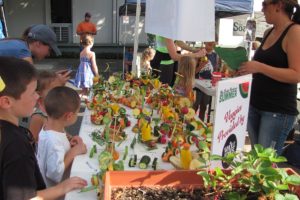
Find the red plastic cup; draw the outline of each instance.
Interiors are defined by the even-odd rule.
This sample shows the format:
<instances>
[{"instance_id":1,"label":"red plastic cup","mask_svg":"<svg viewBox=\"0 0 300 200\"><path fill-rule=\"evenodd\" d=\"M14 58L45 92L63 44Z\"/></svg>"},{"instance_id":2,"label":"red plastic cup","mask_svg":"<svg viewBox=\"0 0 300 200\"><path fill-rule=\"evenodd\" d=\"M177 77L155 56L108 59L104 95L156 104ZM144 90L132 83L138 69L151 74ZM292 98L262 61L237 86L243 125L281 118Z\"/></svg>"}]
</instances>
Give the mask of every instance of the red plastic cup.
<instances>
[{"instance_id":1,"label":"red plastic cup","mask_svg":"<svg viewBox=\"0 0 300 200\"><path fill-rule=\"evenodd\" d=\"M214 72L213 71L212 76L211 82L212 86L216 86L216 84L220 79L221 81L222 75L222 73L220 72Z\"/></svg>"}]
</instances>

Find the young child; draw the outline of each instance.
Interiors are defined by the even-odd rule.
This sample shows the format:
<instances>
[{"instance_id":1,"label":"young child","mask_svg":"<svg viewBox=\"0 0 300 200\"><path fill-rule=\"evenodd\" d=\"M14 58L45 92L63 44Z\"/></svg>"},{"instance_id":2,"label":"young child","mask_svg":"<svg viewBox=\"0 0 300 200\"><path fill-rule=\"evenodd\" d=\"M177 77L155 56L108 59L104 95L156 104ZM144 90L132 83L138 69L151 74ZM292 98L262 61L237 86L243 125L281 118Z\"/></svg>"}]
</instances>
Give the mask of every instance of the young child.
<instances>
[{"instance_id":1,"label":"young child","mask_svg":"<svg viewBox=\"0 0 300 200\"><path fill-rule=\"evenodd\" d=\"M65 131L65 127L69 126L75 123L77 119L77 115L80 107L80 97L76 91L67 87L57 87L50 90L44 101L45 108L48 118L43 128L39 134L38 152L37 156L42 175L45 181L47 187L55 185L69 175L66 173L70 167L75 156L86 153L87 150L85 145L82 141L72 146L70 144Z\"/></svg>"},{"instance_id":2,"label":"young child","mask_svg":"<svg viewBox=\"0 0 300 200\"><path fill-rule=\"evenodd\" d=\"M87 95L89 91L89 88L91 88L93 84L93 80L94 76L99 76L98 72L98 68L96 62L96 57L95 52L91 51L92 46L93 48L94 41L93 36L89 35L86 35L82 37L81 43L84 48L81 52L80 55L80 64L76 73L75 80L75 84L78 88L82 88L81 95L81 96L86 98Z\"/></svg>"},{"instance_id":3,"label":"young child","mask_svg":"<svg viewBox=\"0 0 300 200\"><path fill-rule=\"evenodd\" d=\"M0 93L0 199L4 200L17 199L30 199L36 197L42 199L56 199L62 196L66 193L74 189L78 189L88 185L86 181L80 178L76 177L71 178L61 183L54 187L46 189L46 186L41 175L35 154L35 143L29 130L19 126L19 118L30 116L36 103L38 96L35 90L37 85L35 68L29 62L14 58L0 57L0 75L6 87Z\"/></svg>"},{"instance_id":4,"label":"young child","mask_svg":"<svg viewBox=\"0 0 300 200\"><path fill-rule=\"evenodd\" d=\"M29 124L29 129L33 135L34 138L37 143L38 140L38 135L43 126L47 119L47 115L44 106L44 100L48 92L53 88L58 86L62 86L61 82L57 81L57 74L54 72L46 70L38 71L37 86L36 92L38 93L39 97L38 101L33 114L32 113L31 118Z\"/></svg>"},{"instance_id":5,"label":"young child","mask_svg":"<svg viewBox=\"0 0 300 200\"><path fill-rule=\"evenodd\" d=\"M179 61L178 66L178 71L176 79L174 86L174 89L176 93L187 97L193 102L194 102L193 88L193 86L195 78L195 74L196 62L195 58L188 56L182 56Z\"/></svg>"},{"instance_id":6,"label":"young child","mask_svg":"<svg viewBox=\"0 0 300 200\"><path fill-rule=\"evenodd\" d=\"M214 53L214 48L216 44L216 42L212 41L210 42L204 42L205 46L205 49L207 53L205 59L201 58L199 63L196 69L196 78L211 79L212 73L214 71L219 71L220 65L220 60L216 53L215 51ZM210 102L210 97L205 94L198 89L196 89L196 101L195 101L193 106L196 111L197 111L199 106L200 106L199 115L200 120L204 120L206 108L207 106Z\"/></svg>"},{"instance_id":7,"label":"young child","mask_svg":"<svg viewBox=\"0 0 300 200\"><path fill-rule=\"evenodd\" d=\"M155 50L151 48L146 48L143 52L141 58L141 65L140 63L141 68L141 72L147 73L148 74L150 73L152 69L150 63L150 61L154 58L155 52Z\"/></svg>"},{"instance_id":8,"label":"young child","mask_svg":"<svg viewBox=\"0 0 300 200\"><path fill-rule=\"evenodd\" d=\"M131 72L132 68L133 54L133 48L131 47L129 47L125 53L124 66L125 64L125 73Z\"/></svg>"}]
</instances>

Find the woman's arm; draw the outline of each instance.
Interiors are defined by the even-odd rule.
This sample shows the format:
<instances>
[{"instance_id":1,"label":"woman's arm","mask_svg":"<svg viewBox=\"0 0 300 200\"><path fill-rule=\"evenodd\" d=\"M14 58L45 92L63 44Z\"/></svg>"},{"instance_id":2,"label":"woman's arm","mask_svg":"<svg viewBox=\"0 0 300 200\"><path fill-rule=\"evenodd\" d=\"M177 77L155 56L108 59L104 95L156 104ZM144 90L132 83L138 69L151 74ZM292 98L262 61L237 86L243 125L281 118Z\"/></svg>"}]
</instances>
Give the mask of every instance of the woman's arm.
<instances>
[{"instance_id":1,"label":"woman's arm","mask_svg":"<svg viewBox=\"0 0 300 200\"><path fill-rule=\"evenodd\" d=\"M239 71L241 74L256 73L261 73L275 80L285 83L289 83L294 84L300 82L300 56L299 52L300 46L300 25L294 25L290 30L283 41L283 45L282 46L287 55L288 59L289 67L287 68L278 68L262 63L255 61L251 61L243 63Z\"/></svg>"},{"instance_id":2,"label":"woman's arm","mask_svg":"<svg viewBox=\"0 0 300 200\"><path fill-rule=\"evenodd\" d=\"M92 52L91 61L92 66L92 70L95 76L99 76L98 69L96 62L96 56L94 52Z\"/></svg>"},{"instance_id":3,"label":"woman's arm","mask_svg":"<svg viewBox=\"0 0 300 200\"><path fill-rule=\"evenodd\" d=\"M173 40L171 39L165 38L166 44L166 48L167 46L168 52L169 54L172 59L172 60L177 61L179 61L182 55L177 53L176 50L176 46ZM200 49L197 53L193 53L183 54L186 55L194 57L202 57L206 55L206 53L205 49Z\"/></svg>"},{"instance_id":4,"label":"woman's arm","mask_svg":"<svg viewBox=\"0 0 300 200\"><path fill-rule=\"evenodd\" d=\"M190 46L184 42L180 40L176 40L175 43L177 46L178 46L182 49L192 52L197 52L195 51L201 50Z\"/></svg>"}]
</instances>

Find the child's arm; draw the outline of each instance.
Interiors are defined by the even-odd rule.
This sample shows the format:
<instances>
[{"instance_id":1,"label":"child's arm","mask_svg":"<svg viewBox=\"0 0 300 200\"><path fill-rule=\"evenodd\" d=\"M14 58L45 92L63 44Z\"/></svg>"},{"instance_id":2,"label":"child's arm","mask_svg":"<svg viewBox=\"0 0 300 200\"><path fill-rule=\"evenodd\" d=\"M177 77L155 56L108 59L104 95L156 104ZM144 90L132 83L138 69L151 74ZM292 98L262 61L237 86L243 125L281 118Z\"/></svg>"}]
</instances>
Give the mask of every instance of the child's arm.
<instances>
[{"instance_id":1,"label":"child's arm","mask_svg":"<svg viewBox=\"0 0 300 200\"><path fill-rule=\"evenodd\" d=\"M94 52L92 52L91 61L92 66L92 70L95 76L99 76L98 72L98 68L96 62L96 56Z\"/></svg>"},{"instance_id":2,"label":"child's arm","mask_svg":"<svg viewBox=\"0 0 300 200\"><path fill-rule=\"evenodd\" d=\"M38 141L38 137L39 133L41 130L44 124L44 119L45 119L42 115L37 113L38 114L33 114L31 117L29 126L29 130L30 130L33 136L35 141L37 142Z\"/></svg>"},{"instance_id":3,"label":"child's arm","mask_svg":"<svg viewBox=\"0 0 300 200\"><path fill-rule=\"evenodd\" d=\"M85 154L87 151L86 145L82 142L80 142L74 146L65 154L64 161L65 169L68 168L71 164L75 157L76 156L81 154Z\"/></svg>"},{"instance_id":4,"label":"child's arm","mask_svg":"<svg viewBox=\"0 0 300 200\"><path fill-rule=\"evenodd\" d=\"M71 191L76 189L80 189L86 186L87 185L87 181L81 178L77 177L72 177L60 183L53 187L48 188L43 190L37 191L37 194L35 198L33 198L33 200L46 199L56 199L62 196Z\"/></svg>"}]
</instances>

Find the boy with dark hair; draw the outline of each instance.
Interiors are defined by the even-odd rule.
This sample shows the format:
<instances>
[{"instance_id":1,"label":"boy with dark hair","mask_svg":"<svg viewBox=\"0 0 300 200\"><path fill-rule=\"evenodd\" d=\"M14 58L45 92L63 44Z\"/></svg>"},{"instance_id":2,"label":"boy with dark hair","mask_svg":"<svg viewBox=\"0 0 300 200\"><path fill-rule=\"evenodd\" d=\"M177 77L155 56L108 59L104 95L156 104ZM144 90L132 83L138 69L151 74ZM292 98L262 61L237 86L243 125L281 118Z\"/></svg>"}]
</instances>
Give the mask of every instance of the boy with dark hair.
<instances>
[{"instance_id":1,"label":"boy with dark hair","mask_svg":"<svg viewBox=\"0 0 300 200\"><path fill-rule=\"evenodd\" d=\"M87 151L85 144L80 140L72 146L69 141L66 134L65 127L69 126L75 123L77 119L77 115L80 107L80 97L76 91L67 87L55 87L48 93L44 101L45 109L48 117L46 122L39 134L38 156L38 161L41 171L43 177L47 186L47 187L55 185L67 177L73 160L75 156L86 153Z\"/></svg>"},{"instance_id":2,"label":"boy with dark hair","mask_svg":"<svg viewBox=\"0 0 300 200\"><path fill-rule=\"evenodd\" d=\"M78 177L74 177L63 182L54 187L47 189L41 175L35 154L35 143L29 130L19 126L19 118L29 116L32 112L38 98L36 91L36 72L34 68L29 62L14 58L0 57L0 76L5 84L4 88L0 93L0 182L0 199L6 200L17 199L30 199L34 197L39 197L43 199L55 199L74 189L80 188L84 187L87 183Z\"/></svg>"}]
</instances>

